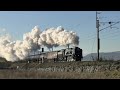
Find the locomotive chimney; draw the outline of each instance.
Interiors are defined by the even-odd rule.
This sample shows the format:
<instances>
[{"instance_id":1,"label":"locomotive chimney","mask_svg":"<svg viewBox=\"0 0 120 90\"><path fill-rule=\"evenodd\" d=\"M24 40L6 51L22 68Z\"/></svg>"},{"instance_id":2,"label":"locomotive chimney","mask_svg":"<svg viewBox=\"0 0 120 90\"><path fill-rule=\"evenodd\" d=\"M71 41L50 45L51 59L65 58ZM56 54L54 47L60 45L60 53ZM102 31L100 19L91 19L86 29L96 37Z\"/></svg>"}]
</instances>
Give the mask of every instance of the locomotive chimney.
<instances>
[{"instance_id":1,"label":"locomotive chimney","mask_svg":"<svg viewBox=\"0 0 120 90\"><path fill-rule=\"evenodd\" d=\"M68 43L68 47L69 49L69 45Z\"/></svg>"},{"instance_id":2,"label":"locomotive chimney","mask_svg":"<svg viewBox=\"0 0 120 90\"><path fill-rule=\"evenodd\" d=\"M52 46L52 50L53 52L53 48Z\"/></svg>"},{"instance_id":3,"label":"locomotive chimney","mask_svg":"<svg viewBox=\"0 0 120 90\"><path fill-rule=\"evenodd\" d=\"M44 52L44 48L42 48L42 52Z\"/></svg>"}]
</instances>

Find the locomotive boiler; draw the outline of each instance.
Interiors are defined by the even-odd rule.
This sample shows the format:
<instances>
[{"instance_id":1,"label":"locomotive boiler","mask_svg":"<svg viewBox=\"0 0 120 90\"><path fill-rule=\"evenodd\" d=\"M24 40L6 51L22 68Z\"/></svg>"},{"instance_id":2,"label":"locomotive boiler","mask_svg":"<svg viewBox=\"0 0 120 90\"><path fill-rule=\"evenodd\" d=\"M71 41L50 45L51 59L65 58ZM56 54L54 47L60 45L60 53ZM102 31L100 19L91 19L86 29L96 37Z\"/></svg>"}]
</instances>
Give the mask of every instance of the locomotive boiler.
<instances>
[{"instance_id":1,"label":"locomotive boiler","mask_svg":"<svg viewBox=\"0 0 120 90\"><path fill-rule=\"evenodd\" d=\"M58 62L73 61L81 61L83 57L82 53L82 49L78 47L73 47L75 48L69 48L63 49L56 51L54 51L44 52L44 48L42 48L42 50L39 54L31 55L29 56L28 60L29 62L36 61L40 63L49 62Z\"/></svg>"}]
</instances>

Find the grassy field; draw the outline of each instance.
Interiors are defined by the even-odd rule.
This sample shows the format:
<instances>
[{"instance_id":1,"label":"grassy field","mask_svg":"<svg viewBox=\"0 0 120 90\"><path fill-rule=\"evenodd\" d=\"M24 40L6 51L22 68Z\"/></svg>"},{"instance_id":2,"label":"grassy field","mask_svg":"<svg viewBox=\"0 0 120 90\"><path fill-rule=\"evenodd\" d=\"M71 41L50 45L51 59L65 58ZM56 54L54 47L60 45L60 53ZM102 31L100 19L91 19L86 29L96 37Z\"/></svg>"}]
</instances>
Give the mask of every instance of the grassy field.
<instances>
[{"instance_id":1,"label":"grassy field","mask_svg":"<svg viewBox=\"0 0 120 90\"><path fill-rule=\"evenodd\" d=\"M82 72L84 73L70 72L49 72L33 71L28 71L30 70L25 71L11 70L0 70L0 79L120 79L120 72L118 71L112 71L98 72L90 73L86 73Z\"/></svg>"},{"instance_id":2,"label":"grassy field","mask_svg":"<svg viewBox=\"0 0 120 90\"><path fill-rule=\"evenodd\" d=\"M0 62L0 79L120 79L120 61L103 61L99 62L95 61L94 62L88 61L86 62L84 61L80 62L67 62L49 63L45 63L41 64L35 63L30 63L28 64L24 62ZM49 71L47 71L41 70L39 69L45 69ZM17 67L17 66L19 66L18 70ZM82 71L80 70L81 68L82 70Z\"/></svg>"}]
</instances>

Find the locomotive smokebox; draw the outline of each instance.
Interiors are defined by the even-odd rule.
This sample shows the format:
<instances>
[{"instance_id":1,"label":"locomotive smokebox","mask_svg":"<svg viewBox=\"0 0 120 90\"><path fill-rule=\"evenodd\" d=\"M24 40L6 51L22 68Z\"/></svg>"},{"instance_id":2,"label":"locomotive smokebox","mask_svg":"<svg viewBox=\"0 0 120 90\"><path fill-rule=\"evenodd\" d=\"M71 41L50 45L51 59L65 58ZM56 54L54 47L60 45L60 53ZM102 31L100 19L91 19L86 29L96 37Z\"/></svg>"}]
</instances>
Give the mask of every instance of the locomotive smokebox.
<instances>
[{"instance_id":1,"label":"locomotive smokebox","mask_svg":"<svg viewBox=\"0 0 120 90\"><path fill-rule=\"evenodd\" d=\"M42 48L42 52L44 52L44 48Z\"/></svg>"}]
</instances>

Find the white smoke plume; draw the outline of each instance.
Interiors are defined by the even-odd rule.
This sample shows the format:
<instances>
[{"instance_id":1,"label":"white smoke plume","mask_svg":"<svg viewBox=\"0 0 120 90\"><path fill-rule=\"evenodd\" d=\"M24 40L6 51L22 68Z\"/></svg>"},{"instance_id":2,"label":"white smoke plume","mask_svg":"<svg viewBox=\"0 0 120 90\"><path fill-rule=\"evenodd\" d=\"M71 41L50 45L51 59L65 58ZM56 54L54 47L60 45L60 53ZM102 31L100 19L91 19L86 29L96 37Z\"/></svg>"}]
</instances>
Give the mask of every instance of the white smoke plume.
<instances>
[{"instance_id":1,"label":"white smoke plume","mask_svg":"<svg viewBox=\"0 0 120 90\"><path fill-rule=\"evenodd\" d=\"M10 37L9 35L1 36L0 39L0 56L4 57L6 60L11 61L23 60L24 59L28 56L28 52L34 50L40 49L41 45L42 47L44 46L48 48L50 48L60 46L67 46L68 44L77 45L79 44L79 38L76 34L75 32L65 30L60 26L56 28L50 28L42 32L40 30L36 25L32 30L32 31L27 33L23 35L23 40L21 41L19 40L15 41L11 41Z\"/></svg>"}]
</instances>

